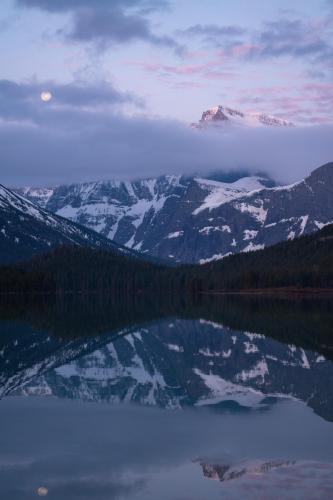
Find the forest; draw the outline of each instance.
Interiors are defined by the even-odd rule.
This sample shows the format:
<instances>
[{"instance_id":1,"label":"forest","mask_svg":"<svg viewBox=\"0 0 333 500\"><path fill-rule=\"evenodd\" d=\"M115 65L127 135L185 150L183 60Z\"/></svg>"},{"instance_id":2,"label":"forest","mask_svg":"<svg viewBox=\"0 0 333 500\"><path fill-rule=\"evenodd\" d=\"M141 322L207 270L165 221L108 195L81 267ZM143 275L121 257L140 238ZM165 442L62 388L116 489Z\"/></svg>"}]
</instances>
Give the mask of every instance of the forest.
<instances>
[{"instance_id":1,"label":"forest","mask_svg":"<svg viewBox=\"0 0 333 500\"><path fill-rule=\"evenodd\" d=\"M116 296L129 296L134 294L151 293L160 295L213 293L264 290L291 289L302 290L310 289L333 290L333 225L329 225L316 233L289 241L282 242L262 250L232 255L222 260L200 265L181 265L173 267L122 254L116 251L93 249L74 245L58 247L50 252L34 258L24 263L0 267L0 294L51 293L59 294L100 292L112 294Z\"/></svg>"}]
</instances>

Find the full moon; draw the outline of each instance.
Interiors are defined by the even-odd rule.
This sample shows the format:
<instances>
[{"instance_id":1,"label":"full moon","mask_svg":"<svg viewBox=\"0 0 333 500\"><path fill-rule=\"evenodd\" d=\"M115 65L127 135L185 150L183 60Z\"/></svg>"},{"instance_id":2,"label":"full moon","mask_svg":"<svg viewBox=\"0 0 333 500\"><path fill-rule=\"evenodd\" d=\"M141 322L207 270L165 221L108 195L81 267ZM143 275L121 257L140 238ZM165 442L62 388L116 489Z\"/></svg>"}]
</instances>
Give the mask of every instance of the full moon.
<instances>
[{"instance_id":1,"label":"full moon","mask_svg":"<svg viewBox=\"0 0 333 500\"><path fill-rule=\"evenodd\" d=\"M41 488L38 488L37 492L38 496L47 496L48 492L48 489L44 487L39 487Z\"/></svg>"},{"instance_id":2,"label":"full moon","mask_svg":"<svg viewBox=\"0 0 333 500\"><path fill-rule=\"evenodd\" d=\"M48 102L52 99L52 95L51 92L47 91L43 91L40 96L42 101L47 102Z\"/></svg>"}]
</instances>

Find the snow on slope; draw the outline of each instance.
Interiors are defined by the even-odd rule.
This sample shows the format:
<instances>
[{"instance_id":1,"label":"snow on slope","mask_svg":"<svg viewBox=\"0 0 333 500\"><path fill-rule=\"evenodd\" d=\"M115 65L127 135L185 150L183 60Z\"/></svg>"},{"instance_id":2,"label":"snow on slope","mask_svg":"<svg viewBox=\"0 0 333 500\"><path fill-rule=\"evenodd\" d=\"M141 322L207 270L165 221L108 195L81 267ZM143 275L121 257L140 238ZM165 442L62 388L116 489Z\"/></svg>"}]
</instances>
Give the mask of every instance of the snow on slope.
<instances>
[{"instance_id":1,"label":"snow on slope","mask_svg":"<svg viewBox=\"0 0 333 500\"><path fill-rule=\"evenodd\" d=\"M187 184L182 182L181 176L165 176L158 179L148 179L131 182L122 182L114 180L55 187L49 197L50 190L40 195L39 204L56 213L56 214L87 226L112 240L118 232L127 232L121 238L121 243L131 248L135 246L132 237L134 232L142 223L147 214L157 213L164 205L170 196L177 196L177 192L183 192ZM37 191L32 188L24 188L19 191L29 198L34 197ZM120 221L125 228L119 227Z\"/></svg>"},{"instance_id":2,"label":"snow on slope","mask_svg":"<svg viewBox=\"0 0 333 500\"><path fill-rule=\"evenodd\" d=\"M223 204L231 201L243 196L248 193L252 193L254 191L262 189L265 187L263 184L264 179L256 176L251 177L245 177L240 179L233 183L226 183L220 182L197 178L196 181L201 187L207 188L210 192L203 202L201 206L192 213L196 215L206 209L211 210Z\"/></svg>"},{"instance_id":3,"label":"snow on slope","mask_svg":"<svg viewBox=\"0 0 333 500\"><path fill-rule=\"evenodd\" d=\"M123 253L130 253L130 251L122 248L98 234L69 220L65 219L42 208L1 185L0 186L0 263L9 263L27 259L38 253L48 251L50 248L65 244L74 244L108 249Z\"/></svg>"},{"instance_id":4,"label":"snow on slope","mask_svg":"<svg viewBox=\"0 0 333 500\"><path fill-rule=\"evenodd\" d=\"M333 370L332 362L315 353L293 345L285 344L256 333L231 330L223 325L204 320L183 320L167 318L147 325L143 328L130 328L123 331L124 336L104 336L88 339L80 339L51 348L44 345L45 358L41 357L41 345L36 335L32 338L33 344L24 345L16 339L3 347L5 356L0 358L0 379L8 394L15 392L26 394L51 394L55 396L94 401L106 401L114 403L132 401L138 403L173 408L191 405L204 406L232 400L242 406L255 408L262 404L267 396L297 398L314 407L321 401L333 401L327 382L332 376ZM29 371L23 366L19 357L11 356L16 366L11 366L10 377L4 360L19 349L25 362L28 347L37 364L29 364Z\"/></svg>"},{"instance_id":5,"label":"snow on slope","mask_svg":"<svg viewBox=\"0 0 333 500\"><path fill-rule=\"evenodd\" d=\"M185 199L189 187L195 185L200 191L201 205L192 212L195 216L207 208L211 209L238 198L250 192L264 188L265 179L258 177L245 177L233 183L227 183L200 178L186 178L179 176L166 176L158 179L150 179L133 182L120 182L114 181L80 184L55 188L50 197L47 189L48 197L46 207L61 216L85 225L111 239L115 239L128 247L139 250L141 246L135 237L141 226L147 218L153 219L160 212L172 201L176 202ZM171 239L182 235L182 231L172 231L165 237ZM24 192L29 198L35 195L35 190L24 188L19 192ZM41 206L45 206L46 196L42 192L40 200ZM190 199L185 203L192 203Z\"/></svg>"},{"instance_id":6,"label":"snow on slope","mask_svg":"<svg viewBox=\"0 0 333 500\"><path fill-rule=\"evenodd\" d=\"M206 262L224 257L232 253L255 250L285 240L308 234L333 221L333 163L318 168L307 178L291 185L269 188L267 180L259 177L245 177L233 183L229 183L194 177L177 177L165 176L160 178L123 183L119 182L103 182L56 187L45 208L50 211L68 218L98 232L117 243L158 258L181 262ZM44 197L40 203L44 205Z\"/></svg>"},{"instance_id":7,"label":"snow on slope","mask_svg":"<svg viewBox=\"0 0 333 500\"><path fill-rule=\"evenodd\" d=\"M54 215L46 212L35 205L33 203L1 185L0 186L0 207L5 210L10 207L19 211L26 215L30 215L34 217L39 220L43 220L51 225L55 225L59 222Z\"/></svg>"},{"instance_id":8,"label":"snow on slope","mask_svg":"<svg viewBox=\"0 0 333 500\"><path fill-rule=\"evenodd\" d=\"M252 127L289 127L294 125L290 122L274 116L258 112L247 113L227 107L219 105L204 112L201 119L197 125L193 124L194 127L201 127L214 124L215 125L231 124L239 126Z\"/></svg>"},{"instance_id":9,"label":"snow on slope","mask_svg":"<svg viewBox=\"0 0 333 500\"><path fill-rule=\"evenodd\" d=\"M54 192L54 188L45 188L43 187L39 188L29 187L25 187L20 190L20 194L25 198L27 198L31 201L45 208L46 205L49 199L50 199Z\"/></svg>"}]
</instances>

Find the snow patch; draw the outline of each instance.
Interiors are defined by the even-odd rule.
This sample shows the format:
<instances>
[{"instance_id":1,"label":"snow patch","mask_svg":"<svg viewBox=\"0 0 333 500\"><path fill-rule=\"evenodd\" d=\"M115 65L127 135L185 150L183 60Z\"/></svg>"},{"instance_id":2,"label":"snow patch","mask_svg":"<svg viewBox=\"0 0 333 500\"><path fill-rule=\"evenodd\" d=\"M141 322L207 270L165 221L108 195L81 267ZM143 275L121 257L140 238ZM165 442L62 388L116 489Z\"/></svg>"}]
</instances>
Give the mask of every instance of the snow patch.
<instances>
[{"instance_id":1,"label":"snow patch","mask_svg":"<svg viewBox=\"0 0 333 500\"><path fill-rule=\"evenodd\" d=\"M258 232L259 231L253 230L245 230L243 234L244 234L243 240L245 241L254 239L257 236Z\"/></svg>"},{"instance_id":2,"label":"snow patch","mask_svg":"<svg viewBox=\"0 0 333 500\"><path fill-rule=\"evenodd\" d=\"M242 370L242 372L236 376L236 380L241 380L239 381L245 382L249 380L260 378L262 379L262 383L264 383L265 379L265 375L269 373L267 364L265 359L261 359L252 369L248 370Z\"/></svg>"},{"instance_id":3,"label":"snow patch","mask_svg":"<svg viewBox=\"0 0 333 500\"><path fill-rule=\"evenodd\" d=\"M194 373L200 377L210 392L210 397L200 399L195 405L200 406L211 404L216 404L217 402L230 401L230 400L238 402L242 406L250 407L257 406L262 401L263 397L262 393L253 389L234 384L225 380L217 375L211 374L213 373L206 374L197 368L194 368Z\"/></svg>"},{"instance_id":4,"label":"snow patch","mask_svg":"<svg viewBox=\"0 0 333 500\"><path fill-rule=\"evenodd\" d=\"M264 224L267 217L268 210L264 209L263 204L263 200L258 199L256 204L252 204L244 202L239 203L235 203L234 206L236 209L243 213L247 213L252 217L263 225Z\"/></svg>"},{"instance_id":5,"label":"snow patch","mask_svg":"<svg viewBox=\"0 0 333 500\"><path fill-rule=\"evenodd\" d=\"M169 239L174 239L179 237L183 235L184 233L184 231L175 231L177 232L169 233L166 238Z\"/></svg>"},{"instance_id":6,"label":"snow patch","mask_svg":"<svg viewBox=\"0 0 333 500\"><path fill-rule=\"evenodd\" d=\"M216 254L209 258L205 259L200 259L199 263L201 264L205 264L210 262L219 260L224 259L224 258L229 256L232 255L232 252L228 252L224 254Z\"/></svg>"},{"instance_id":7,"label":"snow patch","mask_svg":"<svg viewBox=\"0 0 333 500\"><path fill-rule=\"evenodd\" d=\"M261 250L265 248L265 245L263 244L255 244L252 242L251 242L241 251L245 252L249 252L254 251Z\"/></svg>"},{"instance_id":8,"label":"snow patch","mask_svg":"<svg viewBox=\"0 0 333 500\"><path fill-rule=\"evenodd\" d=\"M181 346L174 344L167 344L169 350L176 351L174 352L182 353L184 352L184 348Z\"/></svg>"},{"instance_id":9,"label":"snow patch","mask_svg":"<svg viewBox=\"0 0 333 500\"><path fill-rule=\"evenodd\" d=\"M245 177L240 179L233 183L226 183L198 178L194 179L200 187L209 192L209 193L198 208L193 211L193 215L197 215L203 211L208 209L210 211L226 203L258 190L264 189L261 178L253 176L254 177Z\"/></svg>"},{"instance_id":10,"label":"snow patch","mask_svg":"<svg viewBox=\"0 0 333 500\"><path fill-rule=\"evenodd\" d=\"M259 349L253 344L249 342L244 342L245 348L245 352L246 354L250 354L254 353L259 352Z\"/></svg>"}]
</instances>

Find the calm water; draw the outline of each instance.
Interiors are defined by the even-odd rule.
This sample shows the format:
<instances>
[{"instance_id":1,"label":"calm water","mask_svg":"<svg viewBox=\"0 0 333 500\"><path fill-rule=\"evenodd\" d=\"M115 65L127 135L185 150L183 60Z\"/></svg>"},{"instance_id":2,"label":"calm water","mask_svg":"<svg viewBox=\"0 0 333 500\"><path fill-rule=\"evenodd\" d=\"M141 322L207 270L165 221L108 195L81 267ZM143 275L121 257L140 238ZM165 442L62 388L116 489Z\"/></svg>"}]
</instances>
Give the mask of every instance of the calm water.
<instances>
[{"instance_id":1,"label":"calm water","mask_svg":"<svg viewBox=\"0 0 333 500\"><path fill-rule=\"evenodd\" d=\"M98 500L123 499L199 500L228 498L271 499L333 499L333 303L316 300L266 300L238 298L207 298L195 303L163 303L145 299L117 303L96 297L83 299L49 300L39 298L28 303L8 302L0 305L0 497L6 500L26 500L37 498Z\"/></svg>"}]
</instances>

